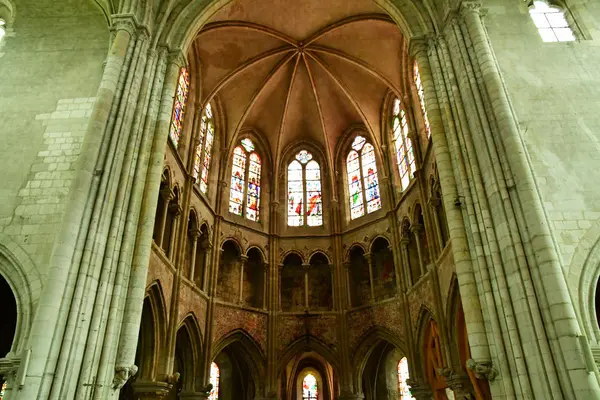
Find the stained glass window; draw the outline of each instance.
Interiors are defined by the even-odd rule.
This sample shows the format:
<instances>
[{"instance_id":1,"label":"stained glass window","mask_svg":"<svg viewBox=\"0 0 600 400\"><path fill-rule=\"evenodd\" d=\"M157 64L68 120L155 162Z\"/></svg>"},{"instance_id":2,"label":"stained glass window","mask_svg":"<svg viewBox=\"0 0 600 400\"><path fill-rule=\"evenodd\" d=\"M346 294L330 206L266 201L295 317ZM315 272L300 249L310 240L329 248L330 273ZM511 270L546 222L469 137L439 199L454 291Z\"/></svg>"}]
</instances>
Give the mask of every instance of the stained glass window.
<instances>
[{"instance_id":1,"label":"stained glass window","mask_svg":"<svg viewBox=\"0 0 600 400\"><path fill-rule=\"evenodd\" d=\"M320 226L323 224L322 210L322 191L320 170L320 166L313 158L312 154L303 149L296 155L294 160L288 166L288 226Z\"/></svg>"},{"instance_id":2,"label":"stained glass window","mask_svg":"<svg viewBox=\"0 0 600 400\"><path fill-rule=\"evenodd\" d=\"M211 363L210 376L210 382L213 386L208 398L208 400L218 400L219 394L219 387L220 371L218 365L214 362Z\"/></svg>"},{"instance_id":3,"label":"stained glass window","mask_svg":"<svg viewBox=\"0 0 600 400\"><path fill-rule=\"evenodd\" d=\"M302 400L318 400L318 388L317 381L314 375L308 373L305 377L303 381L302 393L303 395Z\"/></svg>"},{"instance_id":4,"label":"stained glass window","mask_svg":"<svg viewBox=\"0 0 600 400\"><path fill-rule=\"evenodd\" d=\"M398 392L400 396L400 400L412 400L413 398L410 391L410 387L408 386L407 381L409 378L409 372L407 358L403 357L398 364Z\"/></svg>"},{"instance_id":5,"label":"stained glass window","mask_svg":"<svg viewBox=\"0 0 600 400\"><path fill-rule=\"evenodd\" d=\"M177 147L181 136L183 125L184 116L189 87L189 75L186 68L181 68L178 80L174 101L173 110L169 135L175 147Z\"/></svg>"},{"instance_id":6,"label":"stained glass window","mask_svg":"<svg viewBox=\"0 0 600 400\"><path fill-rule=\"evenodd\" d=\"M430 138L431 134L430 126L425 104L425 98L424 91L418 66L417 62L415 60L414 67L414 79L416 86L420 105L423 117L425 128L428 138Z\"/></svg>"},{"instance_id":7,"label":"stained glass window","mask_svg":"<svg viewBox=\"0 0 600 400\"><path fill-rule=\"evenodd\" d=\"M249 168L247 202L246 217L253 221L258 221L258 215L260 196L260 187L261 165L260 157L255 153L250 154Z\"/></svg>"},{"instance_id":8,"label":"stained glass window","mask_svg":"<svg viewBox=\"0 0 600 400\"><path fill-rule=\"evenodd\" d=\"M253 142L249 139L243 139L240 146L235 147L233 155L229 205L229 212L241 216L245 215L249 220L258 221L259 217L261 181L261 160L258 154L252 151L255 149Z\"/></svg>"},{"instance_id":9,"label":"stained glass window","mask_svg":"<svg viewBox=\"0 0 600 400\"><path fill-rule=\"evenodd\" d=\"M207 104L202 115L200 125L200 131L198 143L196 150L196 155L194 163L194 169L193 174L194 178L199 179L199 185L200 189L203 193L207 193L209 172L211 161L212 147L214 140L214 130L213 113L210 104Z\"/></svg>"},{"instance_id":10,"label":"stained glass window","mask_svg":"<svg viewBox=\"0 0 600 400\"><path fill-rule=\"evenodd\" d=\"M533 6L529 11L530 15L534 22L544 42L561 42L574 41L576 40L573 31L565 17L564 13L560 8L551 6L544 1L534 1Z\"/></svg>"},{"instance_id":11,"label":"stained glass window","mask_svg":"<svg viewBox=\"0 0 600 400\"><path fill-rule=\"evenodd\" d=\"M405 112L401 106L401 103L399 99L395 99L394 103L392 123L393 137L394 144L396 155L396 159L399 169L402 190L407 188L412 178L415 171L415 161L413 148L411 139L408 136L409 130Z\"/></svg>"},{"instance_id":12,"label":"stained glass window","mask_svg":"<svg viewBox=\"0 0 600 400\"><path fill-rule=\"evenodd\" d=\"M381 209L381 203L374 148L370 143L367 143L365 138L361 136L357 136L352 143L352 149L348 154L346 162L348 179L349 191L350 215L351 219L355 219L365 214L365 204L366 206L367 214Z\"/></svg>"}]
</instances>

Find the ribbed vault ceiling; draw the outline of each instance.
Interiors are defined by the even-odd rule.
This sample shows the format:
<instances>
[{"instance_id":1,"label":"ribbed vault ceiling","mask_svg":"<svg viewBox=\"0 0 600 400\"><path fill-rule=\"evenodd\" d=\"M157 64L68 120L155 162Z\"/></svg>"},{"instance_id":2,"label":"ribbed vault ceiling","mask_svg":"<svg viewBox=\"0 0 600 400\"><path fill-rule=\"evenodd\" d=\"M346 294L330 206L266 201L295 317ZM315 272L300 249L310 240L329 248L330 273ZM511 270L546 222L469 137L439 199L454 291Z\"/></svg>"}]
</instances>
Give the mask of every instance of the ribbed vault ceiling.
<instances>
[{"instance_id":1,"label":"ribbed vault ceiling","mask_svg":"<svg viewBox=\"0 0 600 400\"><path fill-rule=\"evenodd\" d=\"M400 93L403 38L398 28L372 1L366 0L240 0L229 3L217 13L198 35L193 48L200 65L202 99L209 100L217 96L224 108L228 142L244 129L253 129L265 136L277 161L285 146L299 140L315 141L322 146L330 161L340 137L349 128L358 124L364 125L376 138L380 137L381 112L382 102L388 90Z\"/></svg>"}]
</instances>

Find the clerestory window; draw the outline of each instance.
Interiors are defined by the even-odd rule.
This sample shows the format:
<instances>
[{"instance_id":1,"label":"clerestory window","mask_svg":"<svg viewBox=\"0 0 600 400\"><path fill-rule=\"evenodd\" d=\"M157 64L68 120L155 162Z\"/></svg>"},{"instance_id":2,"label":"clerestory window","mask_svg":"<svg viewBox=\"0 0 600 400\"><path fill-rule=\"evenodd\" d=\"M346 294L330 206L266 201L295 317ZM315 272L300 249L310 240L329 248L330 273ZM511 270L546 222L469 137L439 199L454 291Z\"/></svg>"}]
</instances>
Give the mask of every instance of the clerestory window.
<instances>
[{"instance_id":1,"label":"clerestory window","mask_svg":"<svg viewBox=\"0 0 600 400\"><path fill-rule=\"evenodd\" d=\"M415 160L412 142L408 135L409 131L406 115L399 99L395 99L393 104L392 119L392 133L396 155L396 161L398 165L402 190L405 190L408 186L413 177L415 170Z\"/></svg>"},{"instance_id":2,"label":"clerestory window","mask_svg":"<svg viewBox=\"0 0 600 400\"><path fill-rule=\"evenodd\" d=\"M240 145L235 148L233 153L229 205L229 211L234 214L245 217L252 221L259 221L260 198L261 178L261 160L259 156L255 151L254 143L247 138L242 140Z\"/></svg>"},{"instance_id":3,"label":"clerestory window","mask_svg":"<svg viewBox=\"0 0 600 400\"><path fill-rule=\"evenodd\" d=\"M209 170L211 163L212 151L212 147L214 140L214 136L215 130L214 125L213 112L210 104L207 104L203 112L201 119L200 131L198 144L196 150L193 174L194 178L198 181L199 187L201 192L207 194Z\"/></svg>"},{"instance_id":4,"label":"clerestory window","mask_svg":"<svg viewBox=\"0 0 600 400\"><path fill-rule=\"evenodd\" d=\"M367 213L371 213L381 208L381 202L374 148L363 136L357 136L354 140L347 156L346 163L348 179L350 214L352 220L365 215L365 204Z\"/></svg>"},{"instance_id":5,"label":"clerestory window","mask_svg":"<svg viewBox=\"0 0 600 400\"><path fill-rule=\"evenodd\" d=\"M562 42L575 41L576 39L573 31L569 25L564 13L560 8L550 5L544 1L534 1L532 6L529 11L530 15L534 22L543 41L546 42Z\"/></svg>"},{"instance_id":6,"label":"clerestory window","mask_svg":"<svg viewBox=\"0 0 600 400\"><path fill-rule=\"evenodd\" d=\"M177 86L174 98L174 102L171 123L169 132L169 136L176 148L178 146L182 131L186 104L188 95L189 85L189 74L186 68L182 67L180 70Z\"/></svg>"},{"instance_id":7,"label":"clerestory window","mask_svg":"<svg viewBox=\"0 0 600 400\"><path fill-rule=\"evenodd\" d=\"M322 196L320 166L317 161L313 160L312 154L305 150L303 150L296 154L295 158L288 166L288 226L320 226L323 224L322 210Z\"/></svg>"},{"instance_id":8,"label":"clerestory window","mask_svg":"<svg viewBox=\"0 0 600 400\"><path fill-rule=\"evenodd\" d=\"M418 64L415 60L413 72L414 74L414 79L416 87L423 118L426 133L428 138L430 138L431 134L430 124L429 121L425 103L425 97L424 90L419 69Z\"/></svg>"}]
</instances>

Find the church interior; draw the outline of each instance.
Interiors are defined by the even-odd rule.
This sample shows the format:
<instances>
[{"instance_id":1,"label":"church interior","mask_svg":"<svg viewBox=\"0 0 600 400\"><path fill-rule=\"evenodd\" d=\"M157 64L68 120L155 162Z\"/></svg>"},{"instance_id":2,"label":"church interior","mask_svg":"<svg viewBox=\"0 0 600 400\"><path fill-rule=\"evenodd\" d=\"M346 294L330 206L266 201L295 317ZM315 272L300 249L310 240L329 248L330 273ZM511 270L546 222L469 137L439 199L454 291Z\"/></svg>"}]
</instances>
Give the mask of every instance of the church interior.
<instances>
[{"instance_id":1,"label":"church interior","mask_svg":"<svg viewBox=\"0 0 600 400\"><path fill-rule=\"evenodd\" d=\"M0 400L62 399L169 400L387 400L600 399L600 155L600 71L595 67L600 60L600 5L590 1L512 0L115 0L0 0L0 168L0 365Z\"/></svg>"}]
</instances>

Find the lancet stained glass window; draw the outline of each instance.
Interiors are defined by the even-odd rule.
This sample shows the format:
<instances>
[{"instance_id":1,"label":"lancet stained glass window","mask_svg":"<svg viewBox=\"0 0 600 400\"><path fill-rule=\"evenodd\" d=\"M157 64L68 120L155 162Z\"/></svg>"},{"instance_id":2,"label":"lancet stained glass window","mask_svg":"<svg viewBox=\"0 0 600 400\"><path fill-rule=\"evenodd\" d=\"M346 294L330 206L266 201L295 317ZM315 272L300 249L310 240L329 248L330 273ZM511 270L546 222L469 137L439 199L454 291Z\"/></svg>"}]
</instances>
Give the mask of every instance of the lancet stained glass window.
<instances>
[{"instance_id":1,"label":"lancet stained glass window","mask_svg":"<svg viewBox=\"0 0 600 400\"><path fill-rule=\"evenodd\" d=\"M253 142L249 139L243 139L240 146L235 147L233 154L231 182L230 189L229 212L241 216L245 215L246 218L252 221L259 221L260 198L261 182L261 161L260 157L254 150L255 148Z\"/></svg>"},{"instance_id":2,"label":"lancet stained glass window","mask_svg":"<svg viewBox=\"0 0 600 400\"><path fill-rule=\"evenodd\" d=\"M173 110L169 135L175 147L177 147L181 136L183 125L185 110L189 87L189 75L186 68L182 68L181 67L174 99Z\"/></svg>"},{"instance_id":3,"label":"lancet stained glass window","mask_svg":"<svg viewBox=\"0 0 600 400\"><path fill-rule=\"evenodd\" d=\"M208 179L212 153L212 147L214 140L214 129L213 113L210 104L207 104L204 110L201 118L199 139L196 151L193 174L194 178L199 179L199 186L202 193L206 193L208 186Z\"/></svg>"},{"instance_id":4,"label":"lancet stained glass window","mask_svg":"<svg viewBox=\"0 0 600 400\"><path fill-rule=\"evenodd\" d=\"M534 22L544 42L561 42L574 41L576 40L573 31L565 17L564 13L560 8L551 6L544 1L534 1L533 4L529 11L530 15Z\"/></svg>"},{"instance_id":5,"label":"lancet stained glass window","mask_svg":"<svg viewBox=\"0 0 600 400\"><path fill-rule=\"evenodd\" d=\"M365 214L365 204L366 206L367 214L381 209L381 203L374 149L370 143L367 143L365 138L361 136L357 136L354 140L346 161L348 178L349 191L350 213L351 219L355 219Z\"/></svg>"},{"instance_id":6,"label":"lancet stained glass window","mask_svg":"<svg viewBox=\"0 0 600 400\"><path fill-rule=\"evenodd\" d=\"M320 170L320 166L313 158L312 154L303 149L296 155L294 160L288 166L288 225L291 226L320 226L323 224L322 215L322 191Z\"/></svg>"},{"instance_id":7,"label":"lancet stained glass window","mask_svg":"<svg viewBox=\"0 0 600 400\"><path fill-rule=\"evenodd\" d=\"M425 96L418 65L415 60L414 67L414 79L417 90L417 92L422 113L426 132L429 139L431 135L430 125L426 109L425 102Z\"/></svg>"},{"instance_id":8,"label":"lancet stained glass window","mask_svg":"<svg viewBox=\"0 0 600 400\"><path fill-rule=\"evenodd\" d=\"M412 178L415 171L415 161L413 148L411 139L408 136L409 130L405 112L402 108L399 98L394 100L392 124L393 138L396 155L396 159L399 169L402 190L406 189Z\"/></svg>"},{"instance_id":9,"label":"lancet stained glass window","mask_svg":"<svg viewBox=\"0 0 600 400\"><path fill-rule=\"evenodd\" d=\"M303 381L302 392L303 395L302 400L318 400L318 385L315 376L310 373L308 373L305 377Z\"/></svg>"},{"instance_id":10,"label":"lancet stained glass window","mask_svg":"<svg viewBox=\"0 0 600 400\"><path fill-rule=\"evenodd\" d=\"M407 381L409 378L409 372L407 358L405 357L399 361L398 366L398 392L400 396L400 400L412 400L413 398L410 391L410 387L408 386Z\"/></svg>"},{"instance_id":11,"label":"lancet stained glass window","mask_svg":"<svg viewBox=\"0 0 600 400\"><path fill-rule=\"evenodd\" d=\"M219 394L219 389L220 371L218 365L214 362L211 363L210 374L210 382L213 386L209 395L208 400L218 400Z\"/></svg>"}]
</instances>

